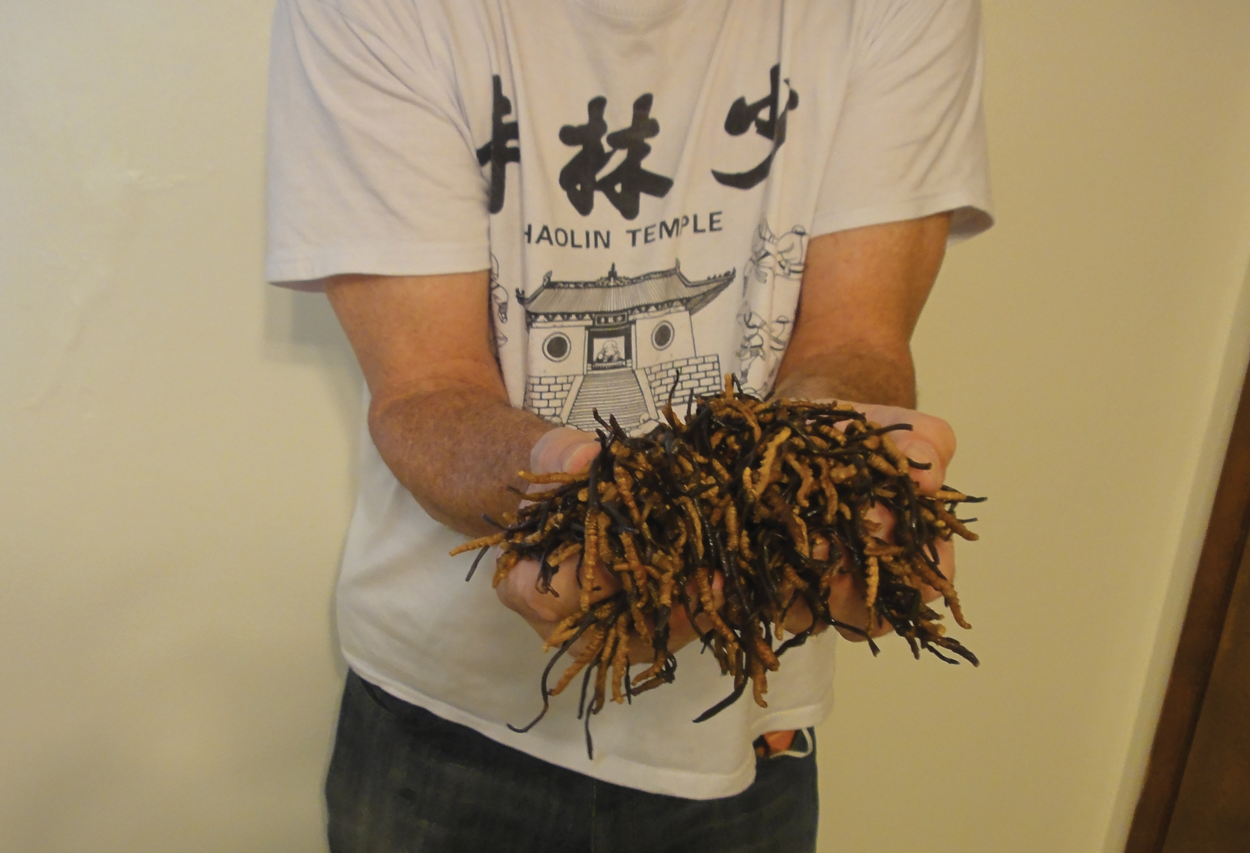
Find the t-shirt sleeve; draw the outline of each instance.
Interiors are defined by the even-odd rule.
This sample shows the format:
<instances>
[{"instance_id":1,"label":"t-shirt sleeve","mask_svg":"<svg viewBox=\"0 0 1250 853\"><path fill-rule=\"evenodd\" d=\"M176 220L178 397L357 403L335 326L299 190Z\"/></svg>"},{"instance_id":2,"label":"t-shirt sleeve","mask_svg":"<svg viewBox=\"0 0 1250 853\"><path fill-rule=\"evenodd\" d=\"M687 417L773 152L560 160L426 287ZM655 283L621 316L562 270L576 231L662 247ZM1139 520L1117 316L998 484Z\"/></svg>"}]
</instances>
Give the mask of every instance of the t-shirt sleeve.
<instances>
[{"instance_id":1,"label":"t-shirt sleeve","mask_svg":"<svg viewBox=\"0 0 1250 853\"><path fill-rule=\"evenodd\" d=\"M278 0L272 38L268 116L267 189L268 241L265 276L272 282L303 289L317 288L319 279L339 273L415 275L473 271L489 267L487 186L477 160L470 129L450 74L432 60L419 19L396 20L386 5L358 0Z\"/></svg>"},{"instance_id":2,"label":"t-shirt sleeve","mask_svg":"<svg viewBox=\"0 0 1250 853\"><path fill-rule=\"evenodd\" d=\"M981 94L983 65L979 0L866 0L858 5L852 75L818 200L812 233L821 234L872 224L915 218L951 210L951 243L985 231L993 222Z\"/></svg>"}]
</instances>

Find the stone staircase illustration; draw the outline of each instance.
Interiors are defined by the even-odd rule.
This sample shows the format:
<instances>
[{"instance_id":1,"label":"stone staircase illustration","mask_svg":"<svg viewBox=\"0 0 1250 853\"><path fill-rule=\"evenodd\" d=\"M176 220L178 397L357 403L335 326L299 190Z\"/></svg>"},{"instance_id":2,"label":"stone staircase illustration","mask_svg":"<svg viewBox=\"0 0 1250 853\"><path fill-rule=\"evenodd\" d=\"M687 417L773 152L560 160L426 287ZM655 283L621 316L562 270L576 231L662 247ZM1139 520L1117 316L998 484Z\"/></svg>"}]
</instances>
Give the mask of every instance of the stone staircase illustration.
<instances>
[{"instance_id":1,"label":"stone staircase illustration","mask_svg":"<svg viewBox=\"0 0 1250 853\"><path fill-rule=\"evenodd\" d=\"M596 408L606 422L609 414L615 415L618 421L627 432L635 430L649 415L646 399L634 371L627 369L589 373L585 375L567 420L568 425L589 431L600 428L592 415Z\"/></svg>"}]
</instances>

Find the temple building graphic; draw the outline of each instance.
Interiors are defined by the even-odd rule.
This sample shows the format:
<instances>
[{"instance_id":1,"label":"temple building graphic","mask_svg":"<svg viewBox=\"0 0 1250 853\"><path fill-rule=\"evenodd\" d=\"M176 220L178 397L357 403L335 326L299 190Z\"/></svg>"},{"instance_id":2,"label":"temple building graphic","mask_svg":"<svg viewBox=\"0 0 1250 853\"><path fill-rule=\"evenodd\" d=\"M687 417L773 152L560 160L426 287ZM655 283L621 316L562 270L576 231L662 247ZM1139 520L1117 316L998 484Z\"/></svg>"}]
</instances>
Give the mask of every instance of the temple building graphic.
<instances>
[{"instance_id":1,"label":"temple building graphic","mask_svg":"<svg viewBox=\"0 0 1250 853\"><path fill-rule=\"evenodd\" d=\"M700 356L695 347L692 317L728 287L737 273L733 270L698 281L689 281L676 261L674 267L633 277L619 276L614 263L604 277L591 281L553 281L549 271L538 289L528 296L517 292L518 302L524 307L530 338L530 372L523 407L552 422L588 430L598 428L592 414L596 408L605 419L610 412L629 433L641 433L659 420L662 407L680 371L674 399L684 402L691 390L698 394L715 393L722 385L720 358L715 354Z\"/></svg>"}]
</instances>

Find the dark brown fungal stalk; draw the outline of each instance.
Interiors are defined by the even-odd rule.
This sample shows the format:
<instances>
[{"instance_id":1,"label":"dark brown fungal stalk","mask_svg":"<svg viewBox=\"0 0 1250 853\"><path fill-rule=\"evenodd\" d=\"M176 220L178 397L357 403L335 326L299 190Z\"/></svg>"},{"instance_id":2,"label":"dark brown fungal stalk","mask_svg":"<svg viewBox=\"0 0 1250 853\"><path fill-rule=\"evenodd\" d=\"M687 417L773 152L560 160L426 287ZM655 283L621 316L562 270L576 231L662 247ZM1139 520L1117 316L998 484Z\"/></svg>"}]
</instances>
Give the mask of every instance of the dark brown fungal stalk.
<instances>
[{"instance_id":1,"label":"dark brown fungal stalk","mask_svg":"<svg viewBox=\"0 0 1250 853\"><path fill-rule=\"evenodd\" d=\"M663 409L664 423L645 436L629 437L611 417L599 432L600 451L585 474L520 474L529 483L544 487L492 534L462 545L451 553L501 548L494 579L496 586L522 558L540 561L537 590L554 594L549 585L561 562L580 556L578 611L555 628L545 646L557 650L541 679L542 711L526 730L545 715L550 699L583 675L579 716L585 716L590 751L589 718L610 701L623 702L674 679L677 661L668 647L670 616L678 609L707 628L700 638L733 683L732 693L695 720L705 720L732 704L750 687L756 702L766 708L767 675L780 667L783 653L831 626L867 637L864 630L838 622L829 609L828 594L836 576L848 573L866 600L871 624L889 624L919 658L922 649L949 663L978 658L947 634L939 613L923 602L922 587L938 591L956 623L968 629L955 588L939 567L937 541L977 537L955 513L956 505L982 501L945 486L934 496L919 495L908 471L924 468L899 451L890 434L909 425L878 426L848 406L784 399L762 400L735 390L730 376L723 394L692 400L683 422L668 403ZM590 596L599 567L619 579L622 589L593 605ZM628 650L642 643L653 649L650 666L631 678ZM800 602L813 616L806 628L786 634L785 621ZM869 514L878 505L895 520L888 538ZM553 688L547 680L557 660L567 655L573 660ZM718 610L713 599L713 574L722 574L724 603Z\"/></svg>"}]
</instances>

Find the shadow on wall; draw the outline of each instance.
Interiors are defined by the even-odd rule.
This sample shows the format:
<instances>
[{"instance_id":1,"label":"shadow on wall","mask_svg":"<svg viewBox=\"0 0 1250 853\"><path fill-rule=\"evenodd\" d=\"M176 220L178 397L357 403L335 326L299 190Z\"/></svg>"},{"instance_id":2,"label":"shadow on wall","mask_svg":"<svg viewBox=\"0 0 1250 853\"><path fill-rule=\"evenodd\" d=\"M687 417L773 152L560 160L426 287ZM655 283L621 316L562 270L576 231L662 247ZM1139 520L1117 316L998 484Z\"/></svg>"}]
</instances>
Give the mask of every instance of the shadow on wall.
<instances>
[{"instance_id":1,"label":"shadow on wall","mask_svg":"<svg viewBox=\"0 0 1250 853\"><path fill-rule=\"evenodd\" d=\"M352 449L352 471L359 446L361 416L364 405L364 382L352 350L326 298L322 294L301 292L271 286L266 288L264 343L263 355L266 360L286 364L299 364L311 367L321 376L332 400L341 425Z\"/></svg>"},{"instance_id":2,"label":"shadow on wall","mask_svg":"<svg viewBox=\"0 0 1250 853\"><path fill-rule=\"evenodd\" d=\"M266 289L264 316L263 358L270 363L304 365L315 373L326 389L344 439L347 487L349 495L354 496L358 486L358 460L361 440L366 440L362 428L362 418L365 407L365 384L353 351L327 299L320 293L299 292L269 285ZM347 665L341 654L333 601L329 598L327 614L328 638L336 672L340 678L346 677ZM341 563L341 545L337 561Z\"/></svg>"}]
</instances>

